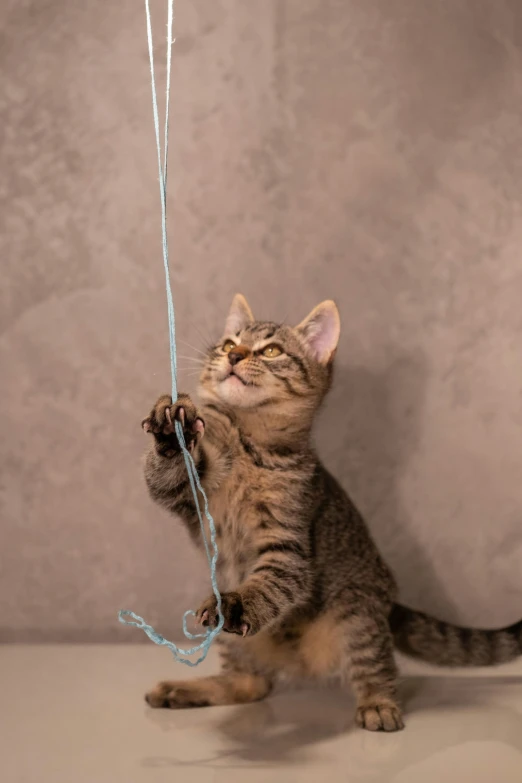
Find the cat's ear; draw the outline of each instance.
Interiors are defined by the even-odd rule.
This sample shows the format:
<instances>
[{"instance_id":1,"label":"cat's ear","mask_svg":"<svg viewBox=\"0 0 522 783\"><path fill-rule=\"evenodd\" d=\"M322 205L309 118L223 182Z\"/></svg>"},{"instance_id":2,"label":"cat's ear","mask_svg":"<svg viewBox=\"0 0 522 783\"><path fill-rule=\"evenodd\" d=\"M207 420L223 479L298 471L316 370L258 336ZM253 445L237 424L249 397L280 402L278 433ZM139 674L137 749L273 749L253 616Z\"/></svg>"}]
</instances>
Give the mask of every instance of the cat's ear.
<instances>
[{"instance_id":1,"label":"cat's ear","mask_svg":"<svg viewBox=\"0 0 522 783\"><path fill-rule=\"evenodd\" d=\"M321 364L328 364L334 357L340 335L340 319L337 307L333 301L329 300L323 302L316 307L312 311L295 329L314 358Z\"/></svg>"},{"instance_id":2,"label":"cat's ear","mask_svg":"<svg viewBox=\"0 0 522 783\"><path fill-rule=\"evenodd\" d=\"M236 334L248 325L254 321L254 317L250 308L244 296L240 294L236 294L234 298L226 320L225 329L225 334Z\"/></svg>"}]
</instances>

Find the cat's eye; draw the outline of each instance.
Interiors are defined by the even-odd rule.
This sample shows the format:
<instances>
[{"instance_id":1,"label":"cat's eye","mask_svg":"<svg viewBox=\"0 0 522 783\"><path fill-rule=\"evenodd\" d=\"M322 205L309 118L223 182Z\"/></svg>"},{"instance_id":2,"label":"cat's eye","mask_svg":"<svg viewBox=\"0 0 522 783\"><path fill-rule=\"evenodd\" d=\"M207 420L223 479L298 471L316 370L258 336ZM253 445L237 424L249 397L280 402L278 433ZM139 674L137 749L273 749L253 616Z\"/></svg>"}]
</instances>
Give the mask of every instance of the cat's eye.
<instances>
[{"instance_id":1,"label":"cat's eye","mask_svg":"<svg viewBox=\"0 0 522 783\"><path fill-rule=\"evenodd\" d=\"M275 358L279 356L283 353L282 349L278 346L274 344L272 344L265 347L262 352L263 356L270 359Z\"/></svg>"},{"instance_id":2,"label":"cat's eye","mask_svg":"<svg viewBox=\"0 0 522 783\"><path fill-rule=\"evenodd\" d=\"M222 346L222 350L226 353L228 353L233 350L236 346L236 344L231 340L226 340Z\"/></svg>"}]
</instances>

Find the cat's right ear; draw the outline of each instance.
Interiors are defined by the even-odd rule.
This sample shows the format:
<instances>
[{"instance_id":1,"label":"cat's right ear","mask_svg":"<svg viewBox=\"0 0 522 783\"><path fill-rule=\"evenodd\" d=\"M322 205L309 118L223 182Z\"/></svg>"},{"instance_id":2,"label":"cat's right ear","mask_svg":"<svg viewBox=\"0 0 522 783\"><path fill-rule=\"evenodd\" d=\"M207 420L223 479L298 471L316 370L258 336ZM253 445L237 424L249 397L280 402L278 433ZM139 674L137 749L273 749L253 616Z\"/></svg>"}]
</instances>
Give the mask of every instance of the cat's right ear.
<instances>
[{"instance_id":1,"label":"cat's right ear","mask_svg":"<svg viewBox=\"0 0 522 783\"><path fill-rule=\"evenodd\" d=\"M225 329L225 334L236 334L248 325L254 321L254 316L244 296L240 294L236 294L234 298L226 320Z\"/></svg>"}]
</instances>

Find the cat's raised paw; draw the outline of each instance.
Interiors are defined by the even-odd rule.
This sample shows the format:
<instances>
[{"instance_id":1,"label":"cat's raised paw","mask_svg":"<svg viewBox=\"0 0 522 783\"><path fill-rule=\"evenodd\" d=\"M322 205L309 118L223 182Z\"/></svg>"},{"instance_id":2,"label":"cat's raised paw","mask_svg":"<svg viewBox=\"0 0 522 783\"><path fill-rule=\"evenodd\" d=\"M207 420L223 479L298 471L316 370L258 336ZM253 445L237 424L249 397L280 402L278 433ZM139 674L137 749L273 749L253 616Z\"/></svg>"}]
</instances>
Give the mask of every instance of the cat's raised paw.
<instances>
[{"instance_id":1,"label":"cat's raised paw","mask_svg":"<svg viewBox=\"0 0 522 783\"><path fill-rule=\"evenodd\" d=\"M223 631L239 635L243 637L257 632L257 625L245 606L240 594L236 592L224 593L221 597L221 609L224 619ZM216 598L213 594L210 598L201 605L196 614L197 621L205 627L216 628L219 618Z\"/></svg>"},{"instance_id":2,"label":"cat's raised paw","mask_svg":"<svg viewBox=\"0 0 522 783\"><path fill-rule=\"evenodd\" d=\"M182 426L186 445L191 452L204 435L205 427L204 421L199 415L196 407L188 395L181 394L174 404L170 395L164 395L159 398L148 417L142 421L142 427L145 432L151 432L154 436L160 452L165 456L173 456L180 451L175 430L175 421L179 421Z\"/></svg>"}]
</instances>

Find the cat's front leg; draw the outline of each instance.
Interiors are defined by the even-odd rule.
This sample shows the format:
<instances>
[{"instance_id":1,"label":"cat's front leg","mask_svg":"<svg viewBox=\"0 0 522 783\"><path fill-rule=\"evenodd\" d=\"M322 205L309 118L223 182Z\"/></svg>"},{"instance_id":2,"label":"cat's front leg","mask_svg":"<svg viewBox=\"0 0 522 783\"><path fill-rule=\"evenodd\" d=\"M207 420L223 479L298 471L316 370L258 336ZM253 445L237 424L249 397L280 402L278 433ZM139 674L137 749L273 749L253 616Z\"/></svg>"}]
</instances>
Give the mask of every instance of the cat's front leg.
<instances>
[{"instance_id":1,"label":"cat's front leg","mask_svg":"<svg viewBox=\"0 0 522 783\"><path fill-rule=\"evenodd\" d=\"M205 456L201 441L205 432L205 424L196 407L188 395L181 394L174 404L169 394L159 398L148 417L142 421L143 430L152 434L154 439L145 457L145 479L152 499L170 511L181 516L192 525L197 516L184 458L175 429L175 422L179 421L182 425L186 445L192 456L201 479L204 480L205 466Z\"/></svg>"},{"instance_id":2,"label":"cat's front leg","mask_svg":"<svg viewBox=\"0 0 522 783\"><path fill-rule=\"evenodd\" d=\"M310 595L311 579L310 561L304 536L296 532L292 535L286 527L284 531L273 531L270 536L270 540L260 543L257 560L248 577L236 590L224 593L221 597L225 631L243 636L253 635L280 619L292 609L296 604L305 602ZM217 599L213 595L199 607L197 614L198 619L204 626L215 627L218 621Z\"/></svg>"}]
</instances>

